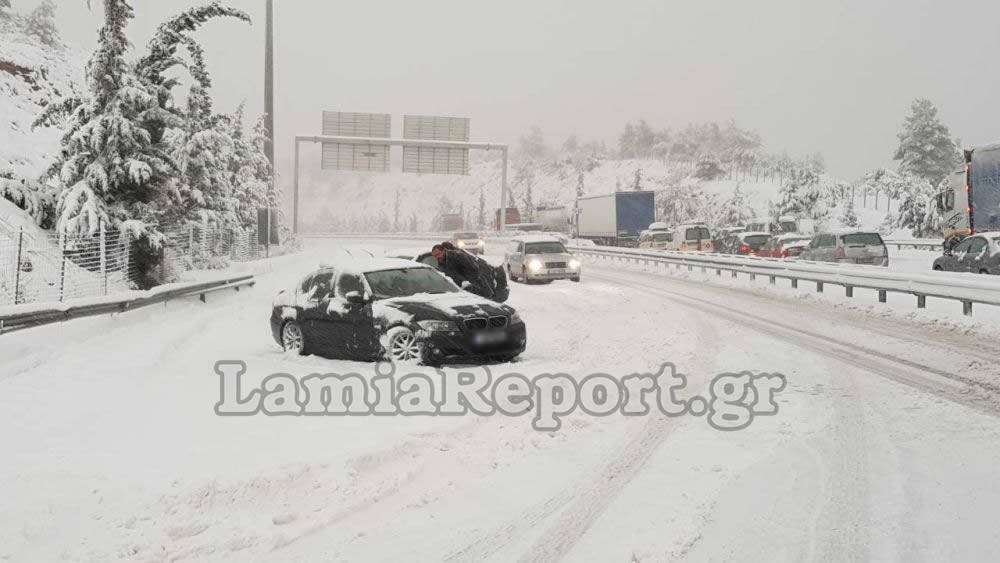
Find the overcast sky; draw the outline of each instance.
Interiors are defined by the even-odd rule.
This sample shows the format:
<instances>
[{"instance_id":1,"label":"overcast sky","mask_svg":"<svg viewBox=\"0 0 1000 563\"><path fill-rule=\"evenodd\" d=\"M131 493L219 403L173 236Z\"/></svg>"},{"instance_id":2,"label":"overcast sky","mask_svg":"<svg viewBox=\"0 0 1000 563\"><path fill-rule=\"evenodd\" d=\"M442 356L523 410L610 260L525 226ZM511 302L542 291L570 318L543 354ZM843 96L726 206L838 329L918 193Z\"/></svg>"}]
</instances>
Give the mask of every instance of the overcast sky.
<instances>
[{"instance_id":1,"label":"overcast sky","mask_svg":"<svg viewBox=\"0 0 1000 563\"><path fill-rule=\"evenodd\" d=\"M689 122L733 120L762 134L769 150L800 155L821 151L831 172L850 181L873 167L890 164L897 133L911 100L919 95L933 100L946 124L966 145L1000 141L1000 26L1000 2L993 0L838 0L702 1L630 0L508 0L501 2L458 0L278 0L277 143L285 179L294 134L318 134L322 109L465 116L472 118L472 139L513 143L532 123L542 127L550 144L558 145L570 134L614 142L625 121L644 117L655 127L681 128ZM231 0L255 18L253 28L237 22L212 23L200 33L213 74L219 109L228 110L244 99L254 114L262 109L263 0ZM88 12L85 0L59 0L61 30L70 43L91 49L100 23L100 0ZM161 20L195 2L187 0L132 0L138 14L129 36L141 47ZM13 0L14 8L27 11L40 0Z\"/></svg>"}]
</instances>

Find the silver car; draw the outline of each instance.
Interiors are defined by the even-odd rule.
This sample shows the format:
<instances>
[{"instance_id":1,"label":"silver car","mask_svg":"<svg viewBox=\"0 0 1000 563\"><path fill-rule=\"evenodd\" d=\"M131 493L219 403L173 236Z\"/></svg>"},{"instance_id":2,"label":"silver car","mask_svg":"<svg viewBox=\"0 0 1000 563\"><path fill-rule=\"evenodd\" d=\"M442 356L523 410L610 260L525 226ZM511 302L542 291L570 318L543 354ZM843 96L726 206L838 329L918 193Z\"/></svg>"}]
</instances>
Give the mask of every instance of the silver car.
<instances>
[{"instance_id":1,"label":"silver car","mask_svg":"<svg viewBox=\"0 0 1000 563\"><path fill-rule=\"evenodd\" d=\"M554 238L537 236L515 238L509 244L504 260L504 265L511 280L519 280L526 283L539 282L548 283L554 280L568 279L579 283L581 274L581 263L565 247L562 242Z\"/></svg>"},{"instance_id":2,"label":"silver car","mask_svg":"<svg viewBox=\"0 0 1000 563\"><path fill-rule=\"evenodd\" d=\"M844 230L816 234L799 257L803 260L812 261L863 264L879 266L888 266L888 252L883 240L878 232L858 230Z\"/></svg>"}]
</instances>

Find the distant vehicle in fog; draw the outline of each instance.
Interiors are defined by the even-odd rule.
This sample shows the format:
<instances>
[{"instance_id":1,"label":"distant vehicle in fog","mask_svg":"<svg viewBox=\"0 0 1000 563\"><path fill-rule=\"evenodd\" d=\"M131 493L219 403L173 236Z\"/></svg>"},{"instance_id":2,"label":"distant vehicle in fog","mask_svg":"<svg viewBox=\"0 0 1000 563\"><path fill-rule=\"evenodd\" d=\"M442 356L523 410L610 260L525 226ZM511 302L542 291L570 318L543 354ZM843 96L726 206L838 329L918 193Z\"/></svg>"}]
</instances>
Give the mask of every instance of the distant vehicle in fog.
<instances>
[{"instance_id":1,"label":"distant vehicle in fog","mask_svg":"<svg viewBox=\"0 0 1000 563\"><path fill-rule=\"evenodd\" d=\"M441 214L439 221L439 231L445 232L450 231L454 231L462 229L464 225L464 220L462 214L452 213Z\"/></svg>"},{"instance_id":2,"label":"distant vehicle in fog","mask_svg":"<svg viewBox=\"0 0 1000 563\"><path fill-rule=\"evenodd\" d=\"M673 233L668 231L652 230L647 230L642 233L638 240L638 248L643 249L649 249L664 250L669 249L671 243L673 239Z\"/></svg>"},{"instance_id":3,"label":"distant vehicle in fog","mask_svg":"<svg viewBox=\"0 0 1000 563\"><path fill-rule=\"evenodd\" d=\"M765 247L772 236L770 233L749 231L747 232L738 233L732 243L731 254L756 256L760 254Z\"/></svg>"},{"instance_id":4,"label":"distant vehicle in fog","mask_svg":"<svg viewBox=\"0 0 1000 563\"><path fill-rule=\"evenodd\" d=\"M549 232L553 232L566 233L570 232L572 225L570 209L564 205L557 207L543 207L536 209L534 216L535 222L542 224L542 230Z\"/></svg>"},{"instance_id":5,"label":"distant vehicle in fog","mask_svg":"<svg viewBox=\"0 0 1000 563\"><path fill-rule=\"evenodd\" d=\"M765 246L758 253L759 256L778 258L795 258L799 257L812 239L812 236L795 233L790 234L772 235Z\"/></svg>"},{"instance_id":6,"label":"distant vehicle in fog","mask_svg":"<svg viewBox=\"0 0 1000 563\"><path fill-rule=\"evenodd\" d=\"M804 260L827 262L863 264L881 266L888 266L888 250L878 232L854 229L845 229L840 231L824 232L814 235L809 244L799 257Z\"/></svg>"},{"instance_id":7,"label":"distant vehicle in fog","mask_svg":"<svg viewBox=\"0 0 1000 563\"><path fill-rule=\"evenodd\" d=\"M483 254L485 251L485 241L479 233L473 232L457 232L451 237L451 241L457 248L462 249L474 254Z\"/></svg>"},{"instance_id":8,"label":"distant vehicle in fog","mask_svg":"<svg viewBox=\"0 0 1000 563\"><path fill-rule=\"evenodd\" d=\"M517 224L521 223L521 216L517 207L507 207L505 214L505 227L508 227L513 224ZM495 212L494 223L496 231L500 229L501 212L498 208Z\"/></svg>"},{"instance_id":9,"label":"distant vehicle in fog","mask_svg":"<svg viewBox=\"0 0 1000 563\"><path fill-rule=\"evenodd\" d=\"M580 198L577 202L579 212L578 221L578 238L590 239L601 245L614 246L636 246L639 235L655 220L654 191L630 191L628 192L617 192L605 195Z\"/></svg>"},{"instance_id":10,"label":"distant vehicle in fog","mask_svg":"<svg viewBox=\"0 0 1000 563\"><path fill-rule=\"evenodd\" d=\"M714 245L711 233L708 227L705 223L691 223L678 226L672 229L672 234L671 239L668 245L668 249L680 251L701 251L710 252L714 250Z\"/></svg>"},{"instance_id":11,"label":"distant vehicle in fog","mask_svg":"<svg viewBox=\"0 0 1000 563\"><path fill-rule=\"evenodd\" d=\"M990 233L975 235L965 238L934 261L932 268L937 271L966 272L985 274L1000 275L1000 233Z\"/></svg>"},{"instance_id":12,"label":"distant vehicle in fog","mask_svg":"<svg viewBox=\"0 0 1000 563\"><path fill-rule=\"evenodd\" d=\"M945 240L945 249L950 248L967 236L979 233L1000 231L1000 143L964 151L966 163L961 171L957 172L950 177L948 188L937 195L936 204L942 215L942 229Z\"/></svg>"}]
</instances>

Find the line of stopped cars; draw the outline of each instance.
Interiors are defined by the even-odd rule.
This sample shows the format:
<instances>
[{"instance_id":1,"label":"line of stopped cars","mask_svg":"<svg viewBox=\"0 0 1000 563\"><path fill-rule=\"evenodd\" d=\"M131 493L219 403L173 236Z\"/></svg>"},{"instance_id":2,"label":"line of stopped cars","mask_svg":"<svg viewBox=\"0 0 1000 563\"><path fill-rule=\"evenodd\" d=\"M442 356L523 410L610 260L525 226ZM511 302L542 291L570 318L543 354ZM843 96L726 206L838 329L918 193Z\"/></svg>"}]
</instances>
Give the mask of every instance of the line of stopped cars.
<instances>
[{"instance_id":1,"label":"line of stopped cars","mask_svg":"<svg viewBox=\"0 0 1000 563\"><path fill-rule=\"evenodd\" d=\"M397 250L386 253L385 257L367 259L352 257L322 266L307 275L294 287L279 292L272 304L270 326L273 338L285 351L360 361L389 360L437 365L450 361L513 361L525 350L527 343L527 326L514 308L464 290L441 271L434 256L421 250ZM581 265L558 238L541 234L512 238L502 266L510 278L528 283L549 283L560 278L580 282ZM452 241L456 248L482 255L485 245L482 238L470 236ZM459 247L458 240L469 241Z\"/></svg>"}]
</instances>

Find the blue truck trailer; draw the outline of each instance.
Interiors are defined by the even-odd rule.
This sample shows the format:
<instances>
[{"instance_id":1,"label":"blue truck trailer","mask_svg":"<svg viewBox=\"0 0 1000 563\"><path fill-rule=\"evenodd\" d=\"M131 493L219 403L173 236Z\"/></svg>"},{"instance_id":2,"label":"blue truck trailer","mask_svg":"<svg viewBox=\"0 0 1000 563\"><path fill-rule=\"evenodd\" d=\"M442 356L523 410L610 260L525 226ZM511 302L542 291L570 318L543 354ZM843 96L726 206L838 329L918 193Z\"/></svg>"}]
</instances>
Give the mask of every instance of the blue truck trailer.
<instances>
[{"instance_id":1,"label":"blue truck trailer","mask_svg":"<svg viewBox=\"0 0 1000 563\"><path fill-rule=\"evenodd\" d=\"M653 191L628 191L581 198L577 200L577 232L579 238L589 239L600 245L619 246L635 246L640 233L655 221L655 197Z\"/></svg>"}]
</instances>

